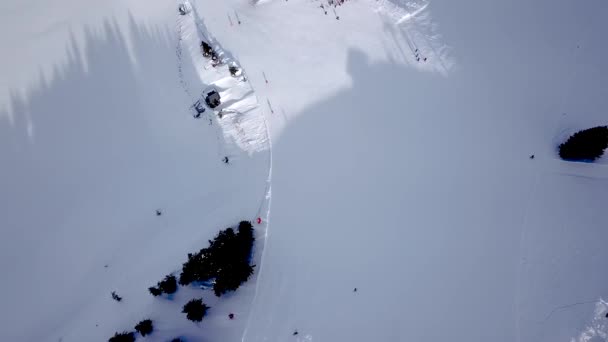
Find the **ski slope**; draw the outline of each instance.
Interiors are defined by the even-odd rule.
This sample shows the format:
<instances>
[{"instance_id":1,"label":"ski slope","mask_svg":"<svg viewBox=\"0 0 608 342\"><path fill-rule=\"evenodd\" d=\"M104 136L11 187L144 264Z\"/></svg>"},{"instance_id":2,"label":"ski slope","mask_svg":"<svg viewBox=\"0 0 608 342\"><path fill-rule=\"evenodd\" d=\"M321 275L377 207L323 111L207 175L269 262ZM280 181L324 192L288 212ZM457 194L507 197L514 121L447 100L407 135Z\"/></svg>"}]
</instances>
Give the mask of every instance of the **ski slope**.
<instances>
[{"instance_id":1,"label":"ski slope","mask_svg":"<svg viewBox=\"0 0 608 342\"><path fill-rule=\"evenodd\" d=\"M129 330L144 317L153 319L156 331L144 340L165 342L179 335L187 341L574 341L608 341L608 278L603 271L608 259L605 204L608 200L608 158L592 164L562 162L554 148L573 131L606 123L606 49L602 44L607 3L595 0L582 5L567 1L505 2L498 1L348 0L336 8L314 0L191 1L192 12L180 17L176 1L141 2L133 0L79 1L27 4L11 0L0 5L3 16L0 98L1 213L0 268L4 276L0 291L6 295L1 311L0 341L105 341L117 331ZM203 248L219 229L259 217L264 221L256 227L255 275L236 292L218 299L208 290L181 287L172 300L153 298L146 289L171 272L178 272L188 253ZM210 113L195 120L191 106L210 88L221 92L223 117ZM180 306L193 297L202 297L212 308L200 325L186 320ZM225 63L215 68L200 54L200 39L210 41ZM244 78L229 76L228 64L241 66ZM110 298L113 290L125 299L119 304Z\"/></svg>"}]
</instances>

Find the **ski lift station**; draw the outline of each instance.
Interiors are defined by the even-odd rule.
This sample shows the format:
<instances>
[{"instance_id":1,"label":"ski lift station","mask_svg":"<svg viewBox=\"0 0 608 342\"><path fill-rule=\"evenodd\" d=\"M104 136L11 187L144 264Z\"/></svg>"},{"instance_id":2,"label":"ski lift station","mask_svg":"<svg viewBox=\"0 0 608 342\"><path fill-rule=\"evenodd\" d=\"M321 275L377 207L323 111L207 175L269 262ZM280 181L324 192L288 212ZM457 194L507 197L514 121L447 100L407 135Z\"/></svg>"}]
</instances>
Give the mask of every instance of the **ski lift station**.
<instances>
[{"instance_id":1,"label":"ski lift station","mask_svg":"<svg viewBox=\"0 0 608 342\"><path fill-rule=\"evenodd\" d=\"M221 104L220 97L219 93L217 91L213 90L206 94L205 101L206 103L212 110Z\"/></svg>"}]
</instances>

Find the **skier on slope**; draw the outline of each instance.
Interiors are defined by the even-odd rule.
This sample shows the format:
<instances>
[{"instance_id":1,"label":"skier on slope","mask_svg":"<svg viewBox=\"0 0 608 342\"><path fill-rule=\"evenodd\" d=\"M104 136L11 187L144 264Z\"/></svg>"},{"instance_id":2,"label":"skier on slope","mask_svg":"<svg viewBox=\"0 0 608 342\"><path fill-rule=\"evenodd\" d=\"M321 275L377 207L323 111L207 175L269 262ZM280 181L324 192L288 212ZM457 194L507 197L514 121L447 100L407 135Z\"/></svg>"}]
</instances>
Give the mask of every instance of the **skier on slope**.
<instances>
[{"instance_id":1,"label":"skier on slope","mask_svg":"<svg viewBox=\"0 0 608 342\"><path fill-rule=\"evenodd\" d=\"M179 5L178 10L180 14L181 15L185 15L189 13L190 11L190 6L186 3L184 3Z\"/></svg>"}]
</instances>

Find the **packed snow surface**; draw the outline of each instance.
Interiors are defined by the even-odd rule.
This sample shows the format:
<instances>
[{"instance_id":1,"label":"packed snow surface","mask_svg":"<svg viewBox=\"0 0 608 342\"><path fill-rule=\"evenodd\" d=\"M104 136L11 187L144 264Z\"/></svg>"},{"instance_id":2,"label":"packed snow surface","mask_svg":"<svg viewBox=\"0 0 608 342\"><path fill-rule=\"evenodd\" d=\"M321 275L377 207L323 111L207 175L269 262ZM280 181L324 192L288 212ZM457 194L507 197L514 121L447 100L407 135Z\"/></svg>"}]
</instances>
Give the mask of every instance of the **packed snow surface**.
<instances>
[{"instance_id":1,"label":"packed snow surface","mask_svg":"<svg viewBox=\"0 0 608 342\"><path fill-rule=\"evenodd\" d=\"M105 341L117 331L131 330L141 319L152 318L155 330L146 341L167 341L178 336L189 341L399 341L592 342L608 340L607 212L608 194L608 158L592 164L563 162L557 157L556 146L576 130L608 124L606 21L608 3L602 0L566 1L333 0L190 0L187 15L179 15L177 0L145 2L135 0L26 2L10 0L0 3L2 19L0 70L0 212L2 237L0 241L1 341ZM146 289L170 273L178 274L188 254L200 250L220 231L243 220L255 223L254 276L237 291L217 299L208 288L183 287L171 298L153 298ZM200 296L212 308L200 324L191 323L180 310L184 303ZM195 119L194 105L214 89L221 95L221 105ZM201 54L201 40L210 44L219 55L219 65ZM112 290L124 298L120 303L111 299ZM231 76L229 66L239 67L238 75Z\"/></svg>"}]
</instances>

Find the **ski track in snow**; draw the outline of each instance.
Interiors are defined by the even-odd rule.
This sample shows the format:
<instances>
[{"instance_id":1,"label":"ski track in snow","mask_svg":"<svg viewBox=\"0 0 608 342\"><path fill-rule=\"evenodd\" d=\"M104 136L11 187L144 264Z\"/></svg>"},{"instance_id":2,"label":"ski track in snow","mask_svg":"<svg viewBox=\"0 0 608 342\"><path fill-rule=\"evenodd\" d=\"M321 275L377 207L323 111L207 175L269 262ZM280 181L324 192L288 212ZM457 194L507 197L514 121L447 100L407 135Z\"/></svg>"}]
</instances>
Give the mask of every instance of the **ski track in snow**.
<instances>
[{"instance_id":1,"label":"ski track in snow","mask_svg":"<svg viewBox=\"0 0 608 342\"><path fill-rule=\"evenodd\" d=\"M555 309L556 310L584 304L596 303L594 313L590 323L580 332L578 336L570 339L570 342L586 342L597 341L601 339L605 341L608 340L608 322L605 315L608 313L608 303L602 299L598 299L600 300L581 303L577 303Z\"/></svg>"},{"instance_id":2,"label":"ski track in snow","mask_svg":"<svg viewBox=\"0 0 608 342\"><path fill-rule=\"evenodd\" d=\"M525 210L522 217L519 247L519 258L518 256L519 263L518 267L516 288L515 303L515 309L517 316L515 320L515 329L517 336L517 342L521 341L521 318L520 314L521 290L522 279L524 258L523 255L523 249L526 233L526 228L528 221L532 201L536 192L537 192L539 181L541 177L541 173L539 171L536 175L533 185L527 196Z\"/></svg>"},{"instance_id":3,"label":"ski track in snow","mask_svg":"<svg viewBox=\"0 0 608 342\"><path fill-rule=\"evenodd\" d=\"M265 197L261 202L260 208L258 211L257 217L262 217L262 212L265 208L266 211L264 215L265 219L264 222L265 229L263 235L262 243L256 243L254 252L259 256L258 270L253 276L255 284L254 294L251 303L255 303L259 292L259 288L260 284L259 277L262 273L264 263L266 254L266 248L265 247L267 242L269 230L269 222L271 202L272 158L272 142L270 136L270 130L266 118L263 118L266 129L268 133L269 155L268 170L268 174ZM251 314L249 313L241 339L244 342L252 320Z\"/></svg>"},{"instance_id":4,"label":"ski track in snow","mask_svg":"<svg viewBox=\"0 0 608 342\"><path fill-rule=\"evenodd\" d=\"M560 164L571 164L572 162L565 161L558 158L547 158L545 167L540 169L536 172L535 179L531 188L527 196L525 210L524 214L522 218L519 249L520 251L518 276L516 294L515 298L516 302L515 306L517 314L516 325L517 341L521 341L521 322L522 316L519 314L521 305L521 296L523 279L524 265L528 262L524 252L524 241L526 241L527 229L531 208L543 176L547 174L548 170L552 170L559 169ZM588 163L580 163L580 168L575 172L551 172L552 174L589 180L608 179L602 164ZM603 305L604 309L604 313L608 311L608 305L602 300L587 300L589 299L556 306L548 312L546 316L534 322L538 324L545 324L555 313L581 305L596 303L596 312L598 307ZM598 336L604 338L608 337L608 331L607 326L602 325L603 334L597 334L597 329L588 326L577 339L572 339L571 342L582 342L589 341L594 336ZM597 325L597 316L593 320L592 325ZM602 315L602 320L607 319Z\"/></svg>"}]
</instances>

